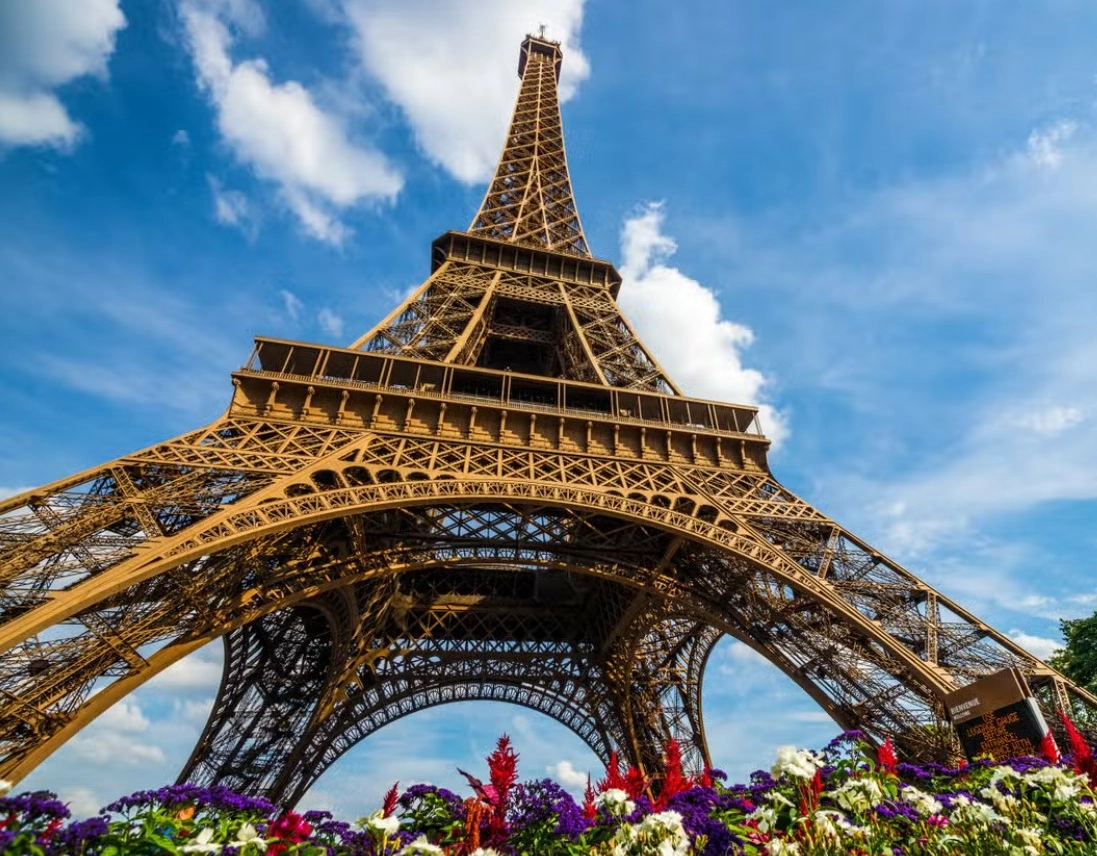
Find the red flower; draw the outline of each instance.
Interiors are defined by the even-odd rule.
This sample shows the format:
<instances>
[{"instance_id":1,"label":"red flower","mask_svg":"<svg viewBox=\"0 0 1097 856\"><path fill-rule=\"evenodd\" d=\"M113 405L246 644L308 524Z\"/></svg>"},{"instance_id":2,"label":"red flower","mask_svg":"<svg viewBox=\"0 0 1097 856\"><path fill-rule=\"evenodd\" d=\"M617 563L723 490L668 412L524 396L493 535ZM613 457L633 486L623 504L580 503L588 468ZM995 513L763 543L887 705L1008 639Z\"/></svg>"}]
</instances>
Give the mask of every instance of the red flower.
<instances>
[{"instance_id":1,"label":"red flower","mask_svg":"<svg viewBox=\"0 0 1097 856\"><path fill-rule=\"evenodd\" d=\"M477 794L493 808L488 820L488 825L491 842L498 842L505 836L507 828L506 821L507 803L510 790L517 780L517 767L518 755L514 751L508 736L504 733L498 740L495 750L487 757L490 785L484 784Z\"/></svg>"},{"instance_id":2,"label":"red flower","mask_svg":"<svg viewBox=\"0 0 1097 856\"><path fill-rule=\"evenodd\" d=\"M636 767L630 765L625 775L625 790L628 794L630 798L634 800L645 793L650 783Z\"/></svg>"},{"instance_id":3,"label":"red flower","mask_svg":"<svg viewBox=\"0 0 1097 856\"><path fill-rule=\"evenodd\" d=\"M394 812L396 808L399 794L398 789L399 781L396 781L393 785L386 793L383 800L382 813L382 817L390 817Z\"/></svg>"},{"instance_id":4,"label":"red flower","mask_svg":"<svg viewBox=\"0 0 1097 856\"><path fill-rule=\"evenodd\" d=\"M277 840L268 847L268 855L277 856L287 850L287 845L301 843L308 839L312 831L311 825L301 816L291 811L288 811L271 823L267 831L267 835Z\"/></svg>"},{"instance_id":5,"label":"red flower","mask_svg":"<svg viewBox=\"0 0 1097 856\"><path fill-rule=\"evenodd\" d=\"M666 745L664 760L664 775L659 792L654 802L654 810L659 811L664 810L672 797L686 790L692 786L692 781L683 774L680 749L676 740L672 737Z\"/></svg>"},{"instance_id":6,"label":"red flower","mask_svg":"<svg viewBox=\"0 0 1097 856\"><path fill-rule=\"evenodd\" d=\"M499 797L499 802L504 802L510 789L515 783L517 779L517 767L518 755L514 752L509 737L505 734L498 739L496 748L487 758L490 781Z\"/></svg>"},{"instance_id":7,"label":"red flower","mask_svg":"<svg viewBox=\"0 0 1097 856\"><path fill-rule=\"evenodd\" d=\"M595 802L595 794L589 774L586 789L584 795L584 802L582 808L584 817L588 820L592 821L596 819L597 813L597 808Z\"/></svg>"},{"instance_id":8,"label":"red flower","mask_svg":"<svg viewBox=\"0 0 1097 856\"><path fill-rule=\"evenodd\" d=\"M598 783L597 789L600 793L612 789L624 790L631 799L635 799L644 793L650 783L634 766L629 766L626 772L622 774L618 757L616 750L613 750L607 765L605 778Z\"/></svg>"},{"instance_id":9,"label":"red flower","mask_svg":"<svg viewBox=\"0 0 1097 856\"><path fill-rule=\"evenodd\" d=\"M1055 765L1060 762L1060 755L1053 735L1050 730L1042 737L1041 746L1041 755L1050 764Z\"/></svg>"},{"instance_id":10,"label":"red flower","mask_svg":"<svg viewBox=\"0 0 1097 856\"><path fill-rule=\"evenodd\" d=\"M63 824L63 818L53 818L42 833L38 837L38 842L49 842L57 831Z\"/></svg>"},{"instance_id":11,"label":"red flower","mask_svg":"<svg viewBox=\"0 0 1097 856\"><path fill-rule=\"evenodd\" d=\"M893 774L897 773L898 760L893 747L891 736L889 735L881 746L878 747L877 753L879 766L888 773Z\"/></svg>"},{"instance_id":12,"label":"red flower","mask_svg":"<svg viewBox=\"0 0 1097 856\"><path fill-rule=\"evenodd\" d=\"M598 783L597 788L598 792L604 792L611 789L627 790L627 783L625 777L621 774L620 767L620 762L616 750L612 750L606 769L606 777Z\"/></svg>"},{"instance_id":13,"label":"red flower","mask_svg":"<svg viewBox=\"0 0 1097 856\"><path fill-rule=\"evenodd\" d=\"M1080 774L1086 774L1092 787L1097 787L1097 762L1094 758L1092 749L1067 715L1061 711L1060 715L1066 729L1070 742L1073 766L1075 771Z\"/></svg>"},{"instance_id":14,"label":"red flower","mask_svg":"<svg viewBox=\"0 0 1097 856\"><path fill-rule=\"evenodd\" d=\"M813 778L806 784L800 785L801 800L800 805L801 814L806 815L812 814L818 807L821 794L823 793L824 787L821 771L816 768Z\"/></svg>"}]
</instances>

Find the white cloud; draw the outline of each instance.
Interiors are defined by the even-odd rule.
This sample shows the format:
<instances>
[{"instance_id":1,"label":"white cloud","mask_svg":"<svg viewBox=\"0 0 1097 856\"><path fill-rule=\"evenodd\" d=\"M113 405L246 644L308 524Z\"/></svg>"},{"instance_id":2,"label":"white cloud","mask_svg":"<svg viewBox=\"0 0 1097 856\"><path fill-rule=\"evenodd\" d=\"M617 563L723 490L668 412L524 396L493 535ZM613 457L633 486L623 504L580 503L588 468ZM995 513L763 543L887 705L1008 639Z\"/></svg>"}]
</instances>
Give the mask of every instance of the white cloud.
<instances>
[{"instance_id":1,"label":"white cloud","mask_svg":"<svg viewBox=\"0 0 1097 856\"><path fill-rule=\"evenodd\" d=\"M1040 659L1046 661L1059 649L1063 648L1063 642L1026 633L1015 629L1010 631L1007 636Z\"/></svg>"},{"instance_id":2,"label":"white cloud","mask_svg":"<svg viewBox=\"0 0 1097 856\"><path fill-rule=\"evenodd\" d=\"M94 763L106 763L137 766L149 763L161 763L166 759L163 750L155 743L142 741L138 736L149 731L150 721L141 710L136 701L125 699L113 705L71 741L73 754L81 760Z\"/></svg>"},{"instance_id":3,"label":"white cloud","mask_svg":"<svg viewBox=\"0 0 1097 856\"><path fill-rule=\"evenodd\" d=\"M343 336L344 328L344 321L340 316L330 309L325 307L320 310L317 317L319 323L323 330L335 338L339 338Z\"/></svg>"},{"instance_id":4,"label":"white cloud","mask_svg":"<svg viewBox=\"0 0 1097 856\"><path fill-rule=\"evenodd\" d=\"M90 817L98 813L101 808L116 797L112 794L106 800L93 789L85 787L76 787L66 791L64 800L71 812L73 818L77 819Z\"/></svg>"},{"instance_id":5,"label":"white cloud","mask_svg":"<svg viewBox=\"0 0 1097 856\"><path fill-rule=\"evenodd\" d=\"M1017 423L1019 427L1027 429L1044 436L1053 436L1061 433L1081 423L1085 417L1084 413L1079 407L1059 405L1034 410L1018 419Z\"/></svg>"},{"instance_id":6,"label":"white cloud","mask_svg":"<svg viewBox=\"0 0 1097 856\"><path fill-rule=\"evenodd\" d=\"M0 91L0 142L12 145L46 145L61 149L70 146L78 139L82 128L70 119L65 109L56 96L46 93L31 93L23 95L14 95Z\"/></svg>"},{"instance_id":7,"label":"white cloud","mask_svg":"<svg viewBox=\"0 0 1097 856\"><path fill-rule=\"evenodd\" d=\"M344 0L344 11L354 30L358 55L365 70L382 84L388 97L403 110L423 151L460 181L472 184L489 179L499 156L517 90L516 66L521 39L543 22L547 38L561 42L565 54L560 81L560 98L566 101L589 74L589 65L578 44L585 0L482 0L473 5L464 0Z\"/></svg>"},{"instance_id":8,"label":"white cloud","mask_svg":"<svg viewBox=\"0 0 1097 856\"><path fill-rule=\"evenodd\" d=\"M178 129L173 135L171 141L173 145L183 149L190 148L191 142L188 132L184 129Z\"/></svg>"},{"instance_id":9,"label":"white cloud","mask_svg":"<svg viewBox=\"0 0 1097 856\"><path fill-rule=\"evenodd\" d=\"M304 307L304 303L292 292L286 289L282 289L279 293L283 303L283 307L286 314L295 324L300 318L301 313Z\"/></svg>"},{"instance_id":10,"label":"white cloud","mask_svg":"<svg viewBox=\"0 0 1097 856\"><path fill-rule=\"evenodd\" d=\"M261 36L265 32L266 26L266 20L262 8L256 0L192 0L194 5L209 13L219 17L237 27L248 36L253 37Z\"/></svg>"},{"instance_id":11,"label":"white cloud","mask_svg":"<svg viewBox=\"0 0 1097 856\"><path fill-rule=\"evenodd\" d=\"M239 160L252 168L260 177L278 184L283 199L309 235L329 243L340 244L350 232L337 218L337 212L361 203L392 198L400 191L403 179L380 152L363 143L352 140L343 117L320 106L311 91L297 81L273 83L269 67L262 58L234 62L229 52L234 43L230 26L238 21L232 14L220 18L208 5L191 2L183 4L181 14L200 83L216 109L218 129Z\"/></svg>"},{"instance_id":12,"label":"white cloud","mask_svg":"<svg viewBox=\"0 0 1097 856\"><path fill-rule=\"evenodd\" d=\"M216 221L224 225L235 226L243 226L249 219L249 204L247 198L242 192L225 188L218 179L210 175L207 177L214 203L214 217Z\"/></svg>"},{"instance_id":13,"label":"white cloud","mask_svg":"<svg viewBox=\"0 0 1097 856\"><path fill-rule=\"evenodd\" d=\"M170 690L215 690L219 685L222 674L222 658L216 654L217 648L206 647L171 665L156 677L156 685L159 689Z\"/></svg>"},{"instance_id":14,"label":"white cloud","mask_svg":"<svg viewBox=\"0 0 1097 856\"><path fill-rule=\"evenodd\" d=\"M1062 121L1047 128L1033 131L1028 138L1027 145L1028 157L1037 165L1048 168L1055 168L1061 165L1063 159L1061 144L1069 140L1077 130L1077 124L1072 121Z\"/></svg>"},{"instance_id":15,"label":"white cloud","mask_svg":"<svg viewBox=\"0 0 1097 856\"><path fill-rule=\"evenodd\" d=\"M101 728L118 730L131 733L147 731L150 723L136 702L132 701L122 700L103 713L97 721Z\"/></svg>"},{"instance_id":16,"label":"white cloud","mask_svg":"<svg viewBox=\"0 0 1097 856\"><path fill-rule=\"evenodd\" d=\"M546 772L562 785L572 790L584 790L588 780L588 773L576 769L570 760L563 760L545 767Z\"/></svg>"},{"instance_id":17,"label":"white cloud","mask_svg":"<svg viewBox=\"0 0 1097 856\"><path fill-rule=\"evenodd\" d=\"M759 226L741 242L752 249L729 259L728 269L737 282L765 283L767 298L782 306L780 337L795 345L775 352L781 377L810 379L811 386L830 396L824 419L851 427L845 454L835 454L831 440L817 441L816 494L826 509L894 554L924 566L926 555L963 551L976 563L974 534L1045 502L1097 500L1097 420L1090 418L1088 402L1097 399L1097 340L1092 333L1097 311L1097 256L1089 252L1097 210L1092 179L1097 173L1097 129L1079 124L1071 135L1057 134L1055 170L1032 159L1022 138L1016 151L931 180L899 183L848 201L823 224ZM957 567L946 588L956 590L967 571ZM1021 575L1026 562L1012 566Z\"/></svg>"},{"instance_id":18,"label":"white cloud","mask_svg":"<svg viewBox=\"0 0 1097 856\"><path fill-rule=\"evenodd\" d=\"M36 0L32 2L0 2L0 145L40 145L64 148L74 145L81 133L81 126L73 120L52 90L68 81L89 75L106 77L108 59L113 52L117 32L127 24L117 0L82 0L78 4L62 0Z\"/></svg>"},{"instance_id":19,"label":"white cloud","mask_svg":"<svg viewBox=\"0 0 1097 856\"><path fill-rule=\"evenodd\" d=\"M639 213L625 220L621 240L623 282L619 301L641 337L683 391L704 398L759 406L761 426L769 438L778 443L788 433L783 415L764 399L767 379L760 371L743 366L741 351L752 343L755 334L748 328L724 317L715 291L665 263L678 249L674 239L663 233L664 213L661 204L649 204Z\"/></svg>"}]
</instances>

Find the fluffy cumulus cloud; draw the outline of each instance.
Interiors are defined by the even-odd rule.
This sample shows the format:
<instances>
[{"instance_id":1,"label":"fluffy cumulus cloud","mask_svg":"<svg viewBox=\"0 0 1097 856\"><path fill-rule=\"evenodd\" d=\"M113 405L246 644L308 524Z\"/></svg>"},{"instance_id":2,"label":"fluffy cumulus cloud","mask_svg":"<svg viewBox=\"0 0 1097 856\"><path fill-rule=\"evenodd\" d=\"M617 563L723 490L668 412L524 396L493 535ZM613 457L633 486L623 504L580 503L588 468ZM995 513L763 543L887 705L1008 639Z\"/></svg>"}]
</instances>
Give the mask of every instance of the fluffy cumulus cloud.
<instances>
[{"instance_id":1,"label":"fluffy cumulus cloud","mask_svg":"<svg viewBox=\"0 0 1097 856\"><path fill-rule=\"evenodd\" d=\"M565 55L560 85L561 98L567 100L589 73L589 65L578 44L583 12L583 0L481 0L472 6L464 0L344 0L343 11L354 32L358 56L366 73L381 83L388 97L403 110L424 153L462 182L473 183L488 180L497 161L517 89L518 77L500 73L500 69L515 68L522 37L544 23L546 38L561 42Z\"/></svg>"},{"instance_id":2,"label":"fluffy cumulus cloud","mask_svg":"<svg viewBox=\"0 0 1097 856\"><path fill-rule=\"evenodd\" d=\"M393 198L402 187L402 177L383 154L367 144L353 139L345 117L336 111L323 108L312 91L296 81L276 82L266 62L261 57L236 61L232 54L237 34L246 35L262 27L262 17L254 5L238 1L230 3L183 2L180 13L201 88L205 91L216 110L218 130L237 158L260 177L276 184L286 205L291 209L306 233L321 241L340 245L350 232L340 219L340 212L354 205Z\"/></svg>"},{"instance_id":3,"label":"fluffy cumulus cloud","mask_svg":"<svg viewBox=\"0 0 1097 856\"><path fill-rule=\"evenodd\" d=\"M72 740L72 753L81 760L97 763L117 763L129 765L155 764L165 761L164 751L154 741L141 738L150 730L150 722L135 700L123 700L107 710L90 726Z\"/></svg>"},{"instance_id":4,"label":"fluffy cumulus cloud","mask_svg":"<svg viewBox=\"0 0 1097 856\"><path fill-rule=\"evenodd\" d=\"M660 204L650 204L624 223L621 240L623 283L619 300L641 337L685 393L700 397L759 406L762 428L771 439L778 441L786 435L786 423L781 413L765 400L767 379L760 371L744 366L741 351L752 343L755 334L748 328L724 317L716 292L667 263L678 247L673 239L664 233L664 211Z\"/></svg>"},{"instance_id":5,"label":"fluffy cumulus cloud","mask_svg":"<svg viewBox=\"0 0 1097 856\"><path fill-rule=\"evenodd\" d=\"M1044 637L1034 635L1015 629L1008 634L1014 641L1042 660L1046 661L1052 657L1056 651L1062 648L1062 642Z\"/></svg>"},{"instance_id":6,"label":"fluffy cumulus cloud","mask_svg":"<svg viewBox=\"0 0 1097 856\"><path fill-rule=\"evenodd\" d=\"M545 768L546 772L560 784L573 791L583 791L588 781L588 771L577 770L570 760L562 760Z\"/></svg>"},{"instance_id":7,"label":"fluffy cumulus cloud","mask_svg":"<svg viewBox=\"0 0 1097 856\"><path fill-rule=\"evenodd\" d=\"M38 145L64 148L73 146L83 129L70 115L55 90L70 81L90 75L106 78L108 58L113 54L117 32L127 24L118 0L35 0L31 2L0 2L0 145Z\"/></svg>"}]
</instances>

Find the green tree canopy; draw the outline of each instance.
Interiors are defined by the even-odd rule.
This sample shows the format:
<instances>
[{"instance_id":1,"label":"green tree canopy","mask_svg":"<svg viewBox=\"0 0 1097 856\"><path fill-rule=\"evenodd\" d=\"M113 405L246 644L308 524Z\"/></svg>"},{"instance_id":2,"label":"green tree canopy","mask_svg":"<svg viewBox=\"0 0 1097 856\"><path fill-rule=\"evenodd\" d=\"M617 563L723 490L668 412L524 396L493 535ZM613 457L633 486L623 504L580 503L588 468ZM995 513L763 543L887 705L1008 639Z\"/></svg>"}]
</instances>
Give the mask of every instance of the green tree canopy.
<instances>
[{"instance_id":1,"label":"green tree canopy","mask_svg":"<svg viewBox=\"0 0 1097 856\"><path fill-rule=\"evenodd\" d=\"M1049 663L1077 685L1097 694L1097 613L1087 618L1060 621L1060 629L1066 645L1050 658Z\"/></svg>"}]
</instances>

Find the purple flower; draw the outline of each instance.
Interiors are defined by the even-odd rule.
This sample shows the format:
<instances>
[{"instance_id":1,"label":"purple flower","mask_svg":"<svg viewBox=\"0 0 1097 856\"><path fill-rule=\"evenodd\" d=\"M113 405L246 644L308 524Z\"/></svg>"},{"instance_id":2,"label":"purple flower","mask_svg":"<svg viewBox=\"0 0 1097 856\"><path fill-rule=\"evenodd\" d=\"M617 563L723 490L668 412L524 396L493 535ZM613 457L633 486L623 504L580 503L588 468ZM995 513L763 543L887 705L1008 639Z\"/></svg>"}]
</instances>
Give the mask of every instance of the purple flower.
<instances>
[{"instance_id":1,"label":"purple flower","mask_svg":"<svg viewBox=\"0 0 1097 856\"><path fill-rule=\"evenodd\" d=\"M706 836L706 843L701 856L724 856L729 853L738 853L743 851L743 841L731 833L726 824L709 816L714 812L725 812L739 808L744 801L726 793L722 793L712 788L695 787L671 797L667 808L681 814L684 829L694 842L701 835Z\"/></svg>"},{"instance_id":2,"label":"purple flower","mask_svg":"<svg viewBox=\"0 0 1097 856\"><path fill-rule=\"evenodd\" d=\"M859 730L848 730L840 734L830 741L822 750L823 757L829 761L838 759L850 748L867 742L863 732Z\"/></svg>"},{"instance_id":3,"label":"purple flower","mask_svg":"<svg viewBox=\"0 0 1097 856\"><path fill-rule=\"evenodd\" d=\"M202 787L191 784L178 784L164 787L154 791L140 791L111 803L104 810L108 812L123 814L133 809L139 809L159 805L167 807L193 805L200 809L205 808L214 810L258 815L264 817L270 817L277 813L276 807L266 799L241 795L222 786Z\"/></svg>"},{"instance_id":4,"label":"purple flower","mask_svg":"<svg viewBox=\"0 0 1097 856\"><path fill-rule=\"evenodd\" d=\"M28 821L39 818L62 819L70 817L70 812L67 806L56 798L56 795L48 791L26 793L11 797L0 798L0 815L7 815L12 814L23 815Z\"/></svg>"},{"instance_id":5,"label":"purple flower","mask_svg":"<svg viewBox=\"0 0 1097 856\"><path fill-rule=\"evenodd\" d=\"M51 840L45 852L51 856L63 856L67 854L85 852L88 846L109 832L108 818L104 816L98 816L74 823L58 831Z\"/></svg>"},{"instance_id":6,"label":"purple flower","mask_svg":"<svg viewBox=\"0 0 1097 856\"><path fill-rule=\"evenodd\" d=\"M415 803L428 796L435 796L443 802L452 815L457 816L462 813L463 802L457 795L445 788L424 784L418 784L410 787L399 797L398 804L405 810L411 809Z\"/></svg>"},{"instance_id":7,"label":"purple flower","mask_svg":"<svg viewBox=\"0 0 1097 856\"><path fill-rule=\"evenodd\" d=\"M521 783L516 787L508 813L508 823L512 829L524 829L550 821L555 821L555 834L564 835L574 840L590 825L570 793L549 779Z\"/></svg>"}]
</instances>

